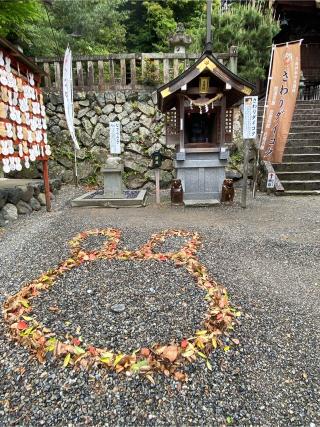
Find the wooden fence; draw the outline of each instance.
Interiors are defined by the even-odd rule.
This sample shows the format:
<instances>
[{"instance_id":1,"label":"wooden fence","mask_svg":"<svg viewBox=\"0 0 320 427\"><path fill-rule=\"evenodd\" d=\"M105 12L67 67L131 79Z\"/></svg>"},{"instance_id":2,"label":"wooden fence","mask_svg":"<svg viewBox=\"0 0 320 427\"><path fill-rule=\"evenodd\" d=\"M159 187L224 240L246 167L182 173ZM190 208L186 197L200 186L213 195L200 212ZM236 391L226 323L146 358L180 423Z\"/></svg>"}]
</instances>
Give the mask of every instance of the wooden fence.
<instances>
[{"instance_id":1,"label":"wooden fence","mask_svg":"<svg viewBox=\"0 0 320 427\"><path fill-rule=\"evenodd\" d=\"M168 82L177 76L196 61L202 54L192 53L142 53L138 54L132 53L128 54L114 54L102 56L81 56L73 58L73 72L74 90L81 91L86 90L100 91L122 89L136 90L156 87ZM62 72L63 58L36 58L35 61L40 68L46 73L43 79L42 86L47 90L60 92L62 88ZM229 53L215 54L219 61L229 67L234 72L236 72L237 62L237 47L231 47Z\"/></svg>"}]
</instances>

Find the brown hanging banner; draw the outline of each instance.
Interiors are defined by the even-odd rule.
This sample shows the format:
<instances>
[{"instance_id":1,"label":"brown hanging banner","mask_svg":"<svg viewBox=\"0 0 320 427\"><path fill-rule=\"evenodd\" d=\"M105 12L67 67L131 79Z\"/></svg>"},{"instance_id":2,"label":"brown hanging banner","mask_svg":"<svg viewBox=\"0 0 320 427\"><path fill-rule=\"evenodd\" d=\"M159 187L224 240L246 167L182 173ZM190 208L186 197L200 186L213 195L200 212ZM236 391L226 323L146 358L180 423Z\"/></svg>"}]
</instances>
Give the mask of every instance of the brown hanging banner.
<instances>
[{"instance_id":1,"label":"brown hanging banner","mask_svg":"<svg viewBox=\"0 0 320 427\"><path fill-rule=\"evenodd\" d=\"M281 163L290 128L299 88L300 74L301 67L300 60L300 49L301 41L273 47L273 54L272 69L269 88L264 116L260 147L262 159L274 163Z\"/></svg>"}]
</instances>

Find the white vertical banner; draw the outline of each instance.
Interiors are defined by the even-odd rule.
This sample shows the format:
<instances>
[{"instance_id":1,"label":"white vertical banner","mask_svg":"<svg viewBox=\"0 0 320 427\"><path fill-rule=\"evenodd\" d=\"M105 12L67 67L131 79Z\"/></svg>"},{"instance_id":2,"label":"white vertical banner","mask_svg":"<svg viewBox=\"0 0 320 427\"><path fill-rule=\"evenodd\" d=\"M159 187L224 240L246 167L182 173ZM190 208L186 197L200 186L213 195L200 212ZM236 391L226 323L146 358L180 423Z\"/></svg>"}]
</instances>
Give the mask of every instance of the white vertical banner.
<instances>
[{"instance_id":1,"label":"white vertical banner","mask_svg":"<svg viewBox=\"0 0 320 427\"><path fill-rule=\"evenodd\" d=\"M255 139L257 134L257 126L258 104L258 96L248 96L244 97L243 120L243 139Z\"/></svg>"},{"instance_id":2,"label":"white vertical banner","mask_svg":"<svg viewBox=\"0 0 320 427\"><path fill-rule=\"evenodd\" d=\"M74 126L74 120L73 97L73 87L72 64L72 55L69 46L68 46L65 52L63 67L63 88L64 108L65 112L66 120L71 137L74 144L75 150L79 150L80 148L78 142L76 138Z\"/></svg>"}]
</instances>

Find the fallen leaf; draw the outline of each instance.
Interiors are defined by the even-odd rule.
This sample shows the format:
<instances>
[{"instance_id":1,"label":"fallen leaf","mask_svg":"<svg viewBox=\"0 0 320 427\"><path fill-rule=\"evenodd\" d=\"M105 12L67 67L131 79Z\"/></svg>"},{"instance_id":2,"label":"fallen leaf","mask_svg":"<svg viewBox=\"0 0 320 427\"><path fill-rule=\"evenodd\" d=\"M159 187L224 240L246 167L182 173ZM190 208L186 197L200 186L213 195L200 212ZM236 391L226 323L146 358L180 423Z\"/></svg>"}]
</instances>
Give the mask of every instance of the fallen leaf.
<instances>
[{"instance_id":1,"label":"fallen leaf","mask_svg":"<svg viewBox=\"0 0 320 427\"><path fill-rule=\"evenodd\" d=\"M154 378L151 376L153 375L147 374L146 377L154 386L155 383Z\"/></svg>"},{"instance_id":2,"label":"fallen leaf","mask_svg":"<svg viewBox=\"0 0 320 427\"><path fill-rule=\"evenodd\" d=\"M184 349L186 349L188 345L188 341L185 339L184 338L181 342L181 347Z\"/></svg>"},{"instance_id":3,"label":"fallen leaf","mask_svg":"<svg viewBox=\"0 0 320 427\"><path fill-rule=\"evenodd\" d=\"M75 346L74 349L74 351L76 355L80 355L85 353L85 350L78 346Z\"/></svg>"},{"instance_id":4,"label":"fallen leaf","mask_svg":"<svg viewBox=\"0 0 320 427\"><path fill-rule=\"evenodd\" d=\"M71 354L69 353L65 356L63 364L64 367L67 367L69 363L71 358Z\"/></svg>"},{"instance_id":5,"label":"fallen leaf","mask_svg":"<svg viewBox=\"0 0 320 427\"><path fill-rule=\"evenodd\" d=\"M17 325L17 328L20 330L24 330L28 328L28 323L26 321L22 320L20 320Z\"/></svg>"},{"instance_id":6,"label":"fallen leaf","mask_svg":"<svg viewBox=\"0 0 320 427\"><path fill-rule=\"evenodd\" d=\"M141 355L145 357L148 357L150 354L150 350L147 348L142 348L140 351Z\"/></svg>"},{"instance_id":7,"label":"fallen leaf","mask_svg":"<svg viewBox=\"0 0 320 427\"><path fill-rule=\"evenodd\" d=\"M208 359L206 362L207 369L208 368L211 372L212 370L212 366L210 362L209 361Z\"/></svg>"},{"instance_id":8,"label":"fallen leaf","mask_svg":"<svg viewBox=\"0 0 320 427\"><path fill-rule=\"evenodd\" d=\"M231 339L234 344L239 345L240 343L239 339L233 338Z\"/></svg>"},{"instance_id":9,"label":"fallen leaf","mask_svg":"<svg viewBox=\"0 0 320 427\"><path fill-rule=\"evenodd\" d=\"M82 343L81 342L78 338L73 338L72 340L72 344L76 346L78 346Z\"/></svg>"},{"instance_id":10,"label":"fallen leaf","mask_svg":"<svg viewBox=\"0 0 320 427\"><path fill-rule=\"evenodd\" d=\"M174 378L178 381L185 381L187 377L185 373L178 371L177 370L174 374Z\"/></svg>"},{"instance_id":11,"label":"fallen leaf","mask_svg":"<svg viewBox=\"0 0 320 427\"><path fill-rule=\"evenodd\" d=\"M167 359L171 362L174 362L176 359L178 355L178 350L177 346L176 346L170 345L172 346L166 346L162 353L162 356Z\"/></svg>"}]
</instances>

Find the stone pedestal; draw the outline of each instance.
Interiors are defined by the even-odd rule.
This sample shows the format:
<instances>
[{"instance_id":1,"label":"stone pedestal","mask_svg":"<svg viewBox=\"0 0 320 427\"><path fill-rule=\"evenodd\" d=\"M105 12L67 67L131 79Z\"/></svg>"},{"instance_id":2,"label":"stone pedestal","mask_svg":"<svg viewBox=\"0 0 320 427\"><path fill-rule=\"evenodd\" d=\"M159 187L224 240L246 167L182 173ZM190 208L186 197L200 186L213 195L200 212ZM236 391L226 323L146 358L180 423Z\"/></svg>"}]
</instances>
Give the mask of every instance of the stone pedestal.
<instances>
[{"instance_id":1,"label":"stone pedestal","mask_svg":"<svg viewBox=\"0 0 320 427\"><path fill-rule=\"evenodd\" d=\"M121 162L121 158L117 157L109 157L105 165L101 170L103 175L104 185L104 197L112 199L120 199L124 197L124 189L122 179L123 165Z\"/></svg>"}]
</instances>

